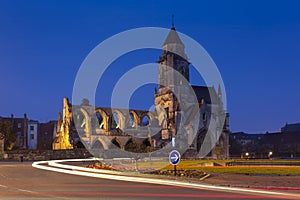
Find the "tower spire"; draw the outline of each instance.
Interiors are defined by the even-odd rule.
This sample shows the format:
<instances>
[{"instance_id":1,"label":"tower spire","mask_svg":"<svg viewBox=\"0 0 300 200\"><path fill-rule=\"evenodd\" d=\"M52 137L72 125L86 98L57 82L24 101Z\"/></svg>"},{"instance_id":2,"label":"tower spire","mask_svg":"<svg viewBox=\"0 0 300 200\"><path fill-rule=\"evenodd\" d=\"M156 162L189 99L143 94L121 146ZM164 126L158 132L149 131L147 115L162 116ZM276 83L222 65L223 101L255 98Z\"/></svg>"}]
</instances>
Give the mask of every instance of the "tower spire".
<instances>
[{"instance_id":1,"label":"tower spire","mask_svg":"<svg viewBox=\"0 0 300 200\"><path fill-rule=\"evenodd\" d=\"M172 14L172 29L175 28L174 23L174 14Z\"/></svg>"}]
</instances>

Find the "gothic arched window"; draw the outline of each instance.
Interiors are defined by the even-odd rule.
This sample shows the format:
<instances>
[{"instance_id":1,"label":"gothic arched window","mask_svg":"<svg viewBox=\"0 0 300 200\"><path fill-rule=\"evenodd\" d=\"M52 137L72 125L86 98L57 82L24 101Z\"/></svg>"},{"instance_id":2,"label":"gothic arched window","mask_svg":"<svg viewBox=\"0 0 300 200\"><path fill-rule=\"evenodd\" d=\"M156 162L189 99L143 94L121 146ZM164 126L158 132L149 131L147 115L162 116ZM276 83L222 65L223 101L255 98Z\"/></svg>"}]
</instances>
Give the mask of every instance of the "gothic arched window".
<instances>
[{"instance_id":1,"label":"gothic arched window","mask_svg":"<svg viewBox=\"0 0 300 200\"><path fill-rule=\"evenodd\" d=\"M150 119L148 115L145 115L142 119L141 126L148 126L150 123Z\"/></svg>"},{"instance_id":2,"label":"gothic arched window","mask_svg":"<svg viewBox=\"0 0 300 200\"><path fill-rule=\"evenodd\" d=\"M99 124L99 128L102 129L104 128L104 119L100 112L96 112L96 116Z\"/></svg>"},{"instance_id":3,"label":"gothic arched window","mask_svg":"<svg viewBox=\"0 0 300 200\"><path fill-rule=\"evenodd\" d=\"M129 116L129 127L133 127L132 128L136 126L134 117L133 113L130 113Z\"/></svg>"},{"instance_id":4,"label":"gothic arched window","mask_svg":"<svg viewBox=\"0 0 300 200\"><path fill-rule=\"evenodd\" d=\"M118 114L115 112L114 112L111 118L111 129L116 129L120 127L120 120Z\"/></svg>"}]
</instances>

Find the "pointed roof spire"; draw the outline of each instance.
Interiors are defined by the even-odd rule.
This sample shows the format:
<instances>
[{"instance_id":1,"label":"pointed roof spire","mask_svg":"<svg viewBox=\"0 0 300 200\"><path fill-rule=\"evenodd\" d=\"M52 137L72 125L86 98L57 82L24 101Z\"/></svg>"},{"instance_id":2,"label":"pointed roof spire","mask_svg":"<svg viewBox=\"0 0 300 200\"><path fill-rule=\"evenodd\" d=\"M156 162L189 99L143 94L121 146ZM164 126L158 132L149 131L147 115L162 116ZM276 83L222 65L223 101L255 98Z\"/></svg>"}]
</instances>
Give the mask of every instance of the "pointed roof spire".
<instances>
[{"instance_id":1,"label":"pointed roof spire","mask_svg":"<svg viewBox=\"0 0 300 200\"><path fill-rule=\"evenodd\" d=\"M183 45L183 44L177 32L176 31L174 24L174 15L172 15L172 26L170 31L163 45L164 47L164 45L173 43L174 44L179 44Z\"/></svg>"},{"instance_id":2,"label":"pointed roof spire","mask_svg":"<svg viewBox=\"0 0 300 200\"><path fill-rule=\"evenodd\" d=\"M174 21L174 14L172 14L172 28L170 29L175 30Z\"/></svg>"}]
</instances>

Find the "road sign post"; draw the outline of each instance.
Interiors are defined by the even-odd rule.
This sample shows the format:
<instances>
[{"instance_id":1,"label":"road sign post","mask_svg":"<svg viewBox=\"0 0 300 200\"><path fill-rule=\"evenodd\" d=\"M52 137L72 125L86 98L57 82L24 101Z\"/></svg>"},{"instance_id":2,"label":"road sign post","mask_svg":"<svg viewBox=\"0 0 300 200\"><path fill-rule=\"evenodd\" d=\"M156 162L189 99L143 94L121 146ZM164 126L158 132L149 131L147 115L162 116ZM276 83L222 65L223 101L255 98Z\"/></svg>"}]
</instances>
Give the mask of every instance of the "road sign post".
<instances>
[{"instance_id":1,"label":"road sign post","mask_svg":"<svg viewBox=\"0 0 300 200\"><path fill-rule=\"evenodd\" d=\"M174 167L174 176L176 176L176 169L177 171L176 167L177 165L180 161L181 156L179 152L176 150L172 150L169 155L169 159L170 165L171 163Z\"/></svg>"}]
</instances>

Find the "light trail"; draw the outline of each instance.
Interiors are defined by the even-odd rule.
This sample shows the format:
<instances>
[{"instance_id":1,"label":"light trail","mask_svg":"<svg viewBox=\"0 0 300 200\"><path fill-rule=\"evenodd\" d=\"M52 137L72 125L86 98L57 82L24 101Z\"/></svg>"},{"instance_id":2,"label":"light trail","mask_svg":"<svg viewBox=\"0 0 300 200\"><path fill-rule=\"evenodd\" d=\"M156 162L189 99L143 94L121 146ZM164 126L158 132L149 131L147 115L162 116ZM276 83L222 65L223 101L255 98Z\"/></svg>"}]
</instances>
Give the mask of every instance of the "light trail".
<instances>
[{"instance_id":1,"label":"light trail","mask_svg":"<svg viewBox=\"0 0 300 200\"><path fill-rule=\"evenodd\" d=\"M94 169L76 166L64 164L60 164L63 162L77 162L99 160L98 159L91 159L74 159L62 160L42 161L34 162L31 166L40 169L62 173L70 174L74 175L83 176L113 180L134 182L143 183L164 185L175 186L188 188L199 189L203 189L221 191L235 192L252 194L257 195L263 195L267 198L271 197L276 198L287 199L299 199L299 194L295 194L282 192L277 192L261 190L247 188L238 188L219 186L208 185L171 180L164 180L151 178L139 177L120 175L122 173L118 172L105 170Z\"/></svg>"}]
</instances>

